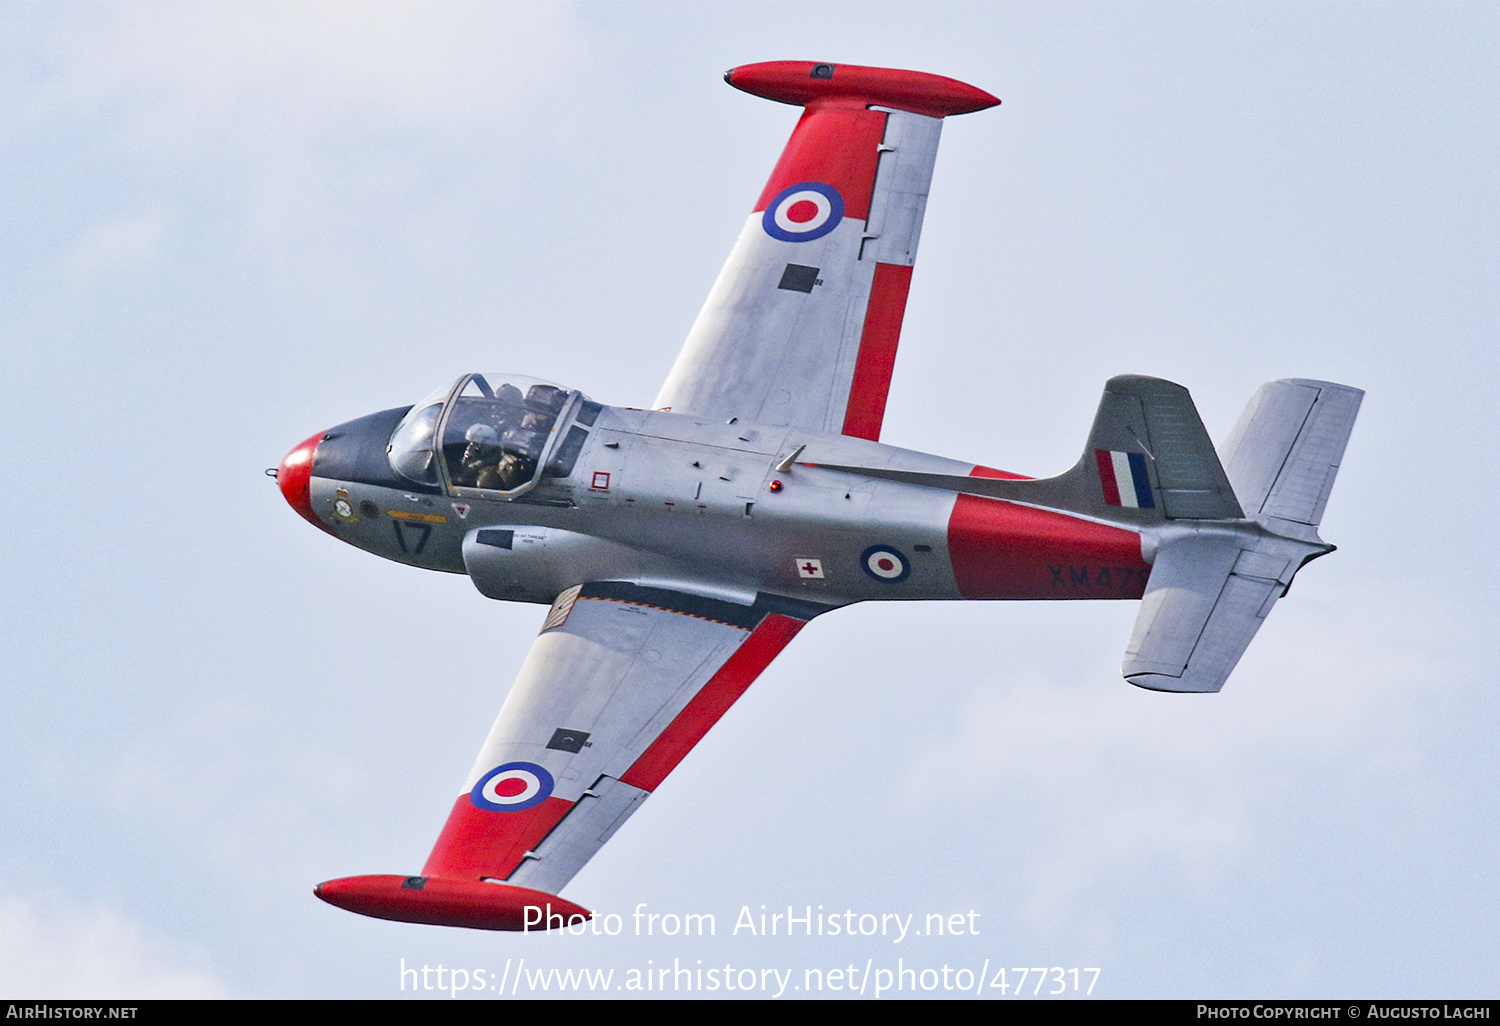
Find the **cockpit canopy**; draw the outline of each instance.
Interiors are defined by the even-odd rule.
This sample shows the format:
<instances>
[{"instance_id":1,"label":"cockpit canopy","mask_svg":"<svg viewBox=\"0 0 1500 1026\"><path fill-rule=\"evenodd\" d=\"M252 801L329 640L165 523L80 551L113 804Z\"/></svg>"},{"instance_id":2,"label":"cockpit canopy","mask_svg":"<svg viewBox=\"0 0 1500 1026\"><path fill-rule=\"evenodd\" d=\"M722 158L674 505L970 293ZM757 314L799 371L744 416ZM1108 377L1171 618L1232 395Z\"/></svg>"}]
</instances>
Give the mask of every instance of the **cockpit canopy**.
<instances>
[{"instance_id":1,"label":"cockpit canopy","mask_svg":"<svg viewBox=\"0 0 1500 1026\"><path fill-rule=\"evenodd\" d=\"M435 392L410 409L392 434L388 448L390 467L402 476L421 485L447 485L452 492L475 491L513 497L533 487L542 477L567 475L585 436L580 430L575 445L558 444L559 427L582 404L594 407L580 393L539 379L508 373L464 375L453 385ZM570 431L566 442L576 441Z\"/></svg>"}]
</instances>

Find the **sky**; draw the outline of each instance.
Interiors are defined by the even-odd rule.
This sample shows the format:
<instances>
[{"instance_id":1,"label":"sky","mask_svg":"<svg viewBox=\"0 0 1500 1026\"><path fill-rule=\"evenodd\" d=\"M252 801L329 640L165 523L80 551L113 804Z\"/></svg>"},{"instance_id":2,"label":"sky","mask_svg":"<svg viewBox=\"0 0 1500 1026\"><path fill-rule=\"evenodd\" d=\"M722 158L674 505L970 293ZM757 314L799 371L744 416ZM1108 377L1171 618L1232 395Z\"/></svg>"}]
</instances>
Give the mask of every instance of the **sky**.
<instances>
[{"instance_id":1,"label":"sky","mask_svg":"<svg viewBox=\"0 0 1500 1026\"><path fill-rule=\"evenodd\" d=\"M1493 3L1351 4L20 3L0 2L0 420L9 487L0 573L0 997L467 998L527 996L610 996L670 965L667 996L793 998L816 969L823 999L874 998L882 978L924 998L1015 999L1020 967L1026 996L1183 997L1481 997L1500 991L1499 823L1496 535L1477 522L1500 504L1487 432L1496 420L1500 131L1500 8ZM465 371L507 370L563 382L609 404L649 405L798 114L723 85L727 67L780 58L910 68L971 81L1005 102L946 123L882 440L1041 477L1075 462L1106 378L1140 372L1186 384L1216 440L1262 381L1305 376L1368 391L1321 532L1340 551L1303 571L1219 696L1149 694L1118 676L1135 603L869 603L822 618L805 630L564 893L620 924L617 935L506 935L375 921L323 905L310 888L334 876L418 871L545 611L483 599L464 578L402 567L337 543L295 516L263 473L304 437L356 416L412 402ZM885 935L761 936L761 908L887 924ZM714 937L636 936L636 913L714 915ZM718 991L683 990L681 970L717 969ZM615 974L594 990L547 974L578 969ZM964 925L960 937L921 932L931 915Z\"/></svg>"}]
</instances>

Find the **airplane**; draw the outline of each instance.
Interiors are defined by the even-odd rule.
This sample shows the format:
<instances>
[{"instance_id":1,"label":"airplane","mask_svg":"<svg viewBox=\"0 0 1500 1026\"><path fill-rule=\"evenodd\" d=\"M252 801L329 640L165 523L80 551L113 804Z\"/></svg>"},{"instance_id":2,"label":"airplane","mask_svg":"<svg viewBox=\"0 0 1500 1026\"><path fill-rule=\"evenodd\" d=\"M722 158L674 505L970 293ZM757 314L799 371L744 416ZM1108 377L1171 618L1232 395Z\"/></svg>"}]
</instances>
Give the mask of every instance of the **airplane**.
<instances>
[{"instance_id":1,"label":"airplane","mask_svg":"<svg viewBox=\"0 0 1500 1026\"><path fill-rule=\"evenodd\" d=\"M771 62L733 68L724 77L735 88L803 111L651 409L607 405L566 386L510 372L465 374L413 405L375 413L310 436L273 471L284 498L308 522L342 541L402 564L467 575L484 597L548 605L539 633L420 874L351 876L318 884L316 896L346 910L389 920L494 930L576 927L592 913L559 893L810 620L858 601L1140 599L1121 672L1132 685L1163 692L1217 693L1271 609L1306 562L1333 551L1317 530L1364 393L1347 385L1304 379L1273 380L1255 392L1221 450L1212 445L1186 387L1135 374L1109 378L1079 462L1063 474L1042 480L883 444L880 431L943 120L999 104L987 91L935 74L828 63Z\"/></svg>"}]
</instances>

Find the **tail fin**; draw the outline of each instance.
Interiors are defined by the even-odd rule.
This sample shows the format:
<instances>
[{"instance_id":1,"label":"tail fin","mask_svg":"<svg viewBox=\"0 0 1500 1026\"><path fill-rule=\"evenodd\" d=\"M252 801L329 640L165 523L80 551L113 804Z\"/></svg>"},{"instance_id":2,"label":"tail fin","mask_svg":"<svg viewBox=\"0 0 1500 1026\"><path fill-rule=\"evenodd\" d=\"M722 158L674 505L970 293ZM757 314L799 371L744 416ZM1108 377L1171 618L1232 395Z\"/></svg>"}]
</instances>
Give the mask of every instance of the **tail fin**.
<instances>
[{"instance_id":1,"label":"tail fin","mask_svg":"<svg viewBox=\"0 0 1500 1026\"><path fill-rule=\"evenodd\" d=\"M1278 598L1285 594L1301 565L1332 550L1316 533L1362 399L1362 390L1327 382L1287 379L1262 385L1247 406L1225 445L1229 479L1252 524L1178 526L1164 530L1121 671L1127 680L1146 689L1180 692L1218 692Z\"/></svg>"},{"instance_id":2,"label":"tail fin","mask_svg":"<svg viewBox=\"0 0 1500 1026\"><path fill-rule=\"evenodd\" d=\"M1127 509L1160 509L1158 519L1238 519L1244 514L1186 387L1160 379L1126 374L1108 380L1082 459L1065 477L1076 477L1082 499L1095 508L1078 510L1112 518Z\"/></svg>"}]
</instances>

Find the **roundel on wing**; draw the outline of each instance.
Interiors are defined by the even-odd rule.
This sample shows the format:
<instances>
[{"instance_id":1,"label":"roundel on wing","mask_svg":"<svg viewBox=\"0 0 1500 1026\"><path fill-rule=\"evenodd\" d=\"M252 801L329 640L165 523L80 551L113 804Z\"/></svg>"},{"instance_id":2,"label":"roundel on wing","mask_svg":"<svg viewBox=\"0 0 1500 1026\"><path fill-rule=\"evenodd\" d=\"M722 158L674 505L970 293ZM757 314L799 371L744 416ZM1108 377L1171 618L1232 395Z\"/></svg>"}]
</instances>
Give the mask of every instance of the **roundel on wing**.
<instances>
[{"instance_id":1,"label":"roundel on wing","mask_svg":"<svg viewBox=\"0 0 1500 1026\"><path fill-rule=\"evenodd\" d=\"M781 191L768 205L763 216L763 227L767 234L781 241L802 242L818 239L833 231L841 222L844 212L844 202L839 192L831 186L819 182L809 181L793 185Z\"/></svg>"},{"instance_id":2,"label":"roundel on wing","mask_svg":"<svg viewBox=\"0 0 1500 1026\"><path fill-rule=\"evenodd\" d=\"M892 547L884 545L875 545L865 550L861 557L862 568L869 576L883 583L898 583L907 579L910 573L910 563L900 551Z\"/></svg>"},{"instance_id":3,"label":"roundel on wing","mask_svg":"<svg viewBox=\"0 0 1500 1026\"><path fill-rule=\"evenodd\" d=\"M552 776L544 767L526 762L513 762L496 767L484 775L475 785L470 793L471 803L480 808L503 812L521 811L538 805L551 795L555 784Z\"/></svg>"}]
</instances>

